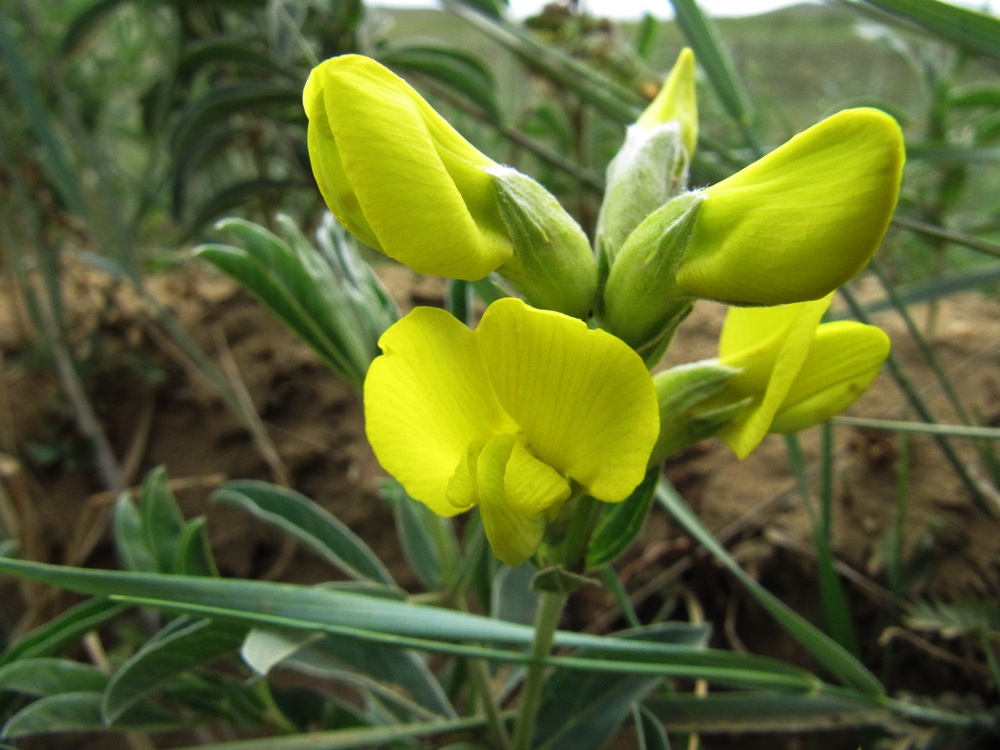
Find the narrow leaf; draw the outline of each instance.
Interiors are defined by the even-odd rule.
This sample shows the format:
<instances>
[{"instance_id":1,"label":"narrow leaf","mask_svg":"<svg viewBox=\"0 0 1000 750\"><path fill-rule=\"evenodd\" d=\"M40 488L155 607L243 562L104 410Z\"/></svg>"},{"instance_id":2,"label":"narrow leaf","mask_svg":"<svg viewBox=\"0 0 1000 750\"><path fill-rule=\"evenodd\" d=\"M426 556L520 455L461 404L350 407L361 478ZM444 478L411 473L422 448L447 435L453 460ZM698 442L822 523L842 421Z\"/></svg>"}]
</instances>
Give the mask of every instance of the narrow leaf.
<instances>
[{"instance_id":1,"label":"narrow leaf","mask_svg":"<svg viewBox=\"0 0 1000 750\"><path fill-rule=\"evenodd\" d=\"M485 617L347 591L245 580L135 573L67 567L0 558L0 571L84 593L114 595L138 604L267 626L314 630L412 648L523 663L532 658L529 654L480 646L452 645L456 640L522 646L533 643L533 628ZM551 657L551 664L577 669L695 677L741 686L758 686L786 690L819 690L823 684L803 669L763 657L701 648L681 643L639 641L560 631L555 636L556 648L592 648L604 654L603 658Z\"/></svg>"},{"instance_id":2,"label":"narrow leaf","mask_svg":"<svg viewBox=\"0 0 1000 750\"><path fill-rule=\"evenodd\" d=\"M103 731L109 728L103 721L101 710L102 695L96 692L76 692L46 697L31 703L8 720L3 728L2 735L4 739L14 739L27 736L75 731ZM150 731L180 728L182 722L171 714L152 704L140 704L123 716L113 728L121 730L137 730Z\"/></svg>"},{"instance_id":3,"label":"narrow leaf","mask_svg":"<svg viewBox=\"0 0 1000 750\"><path fill-rule=\"evenodd\" d=\"M581 674L560 669L549 677L545 684L533 745L541 750L596 750L609 741L629 714L632 704L646 695L658 685L661 678L644 675L605 675L598 673ZM669 642L675 637L675 629L669 625L626 632L623 638L655 641L664 636ZM704 628L698 628L698 637L703 640L709 635Z\"/></svg>"},{"instance_id":4,"label":"narrow leaf","mask_svg":"<svg viewBox=\"0 0 1000 750\"><path fill-rule=\"evenodd\" d=\"M891 726L895 723L887 712L868 703L845 696L817 695L801 695L737 692L696 696L688 694L650 698L644 701L644 706L661 721L668 732L728 733L773 731L780 732L810 731L878 726Z\"/></svg>"},{"instance_id":5,"label":"narrow leaf","mask_svg":"<svg viewBox=\"0 0 1000 750\"><path fill-rule=\"evenodd\" d=\"M642 529L648 515L654 494L659 473L658 468L649 472L640 484L624 502L611 504L602 504L602 513L587 549L587 567L591 569L598 568L611 563L629 548Z\"/></svg>"},{"instance_id":6,"label":"narrow leaf","mask_svg":"<svg viewBox=\"0 0 1000 750\"><path fill-rule=\"evenodd\" d=\"M640 704L636 704L632 706L634 722L640 750L671 750L669 739L664 728L657 718L645 707Z\"/></svg>"},{"instance_id":7,"label":"narrow leaf","mask_svg":"<svg viewBox=\"0 0 1000 750\"><path fill-rule=\"evenodd\" d=\"M1000 18L978 11L964 8L937 0L864 0L869 4L913 23L931 32L935 37L955 44L970 52L1000 60Z\"/></svg>"},{"instance_id":8,"label":"narrow leaf","mask_svg":"<svg viewBox=\"0 0 1000 750\"><path fill-rule=\"evenodd\" d=\"M143 533L143 524L142 517L136 504L129 492L123 492L117 499L113 512L112 527L118 562L123 569L136 572L158 572L158 565Z\"/></svg>"},{"instance_id":9,"label":"narrow leaf","mask_svg":"<svg viewBox=\"0 0 1000 750\"><path fill-rule=\"evenodd\" d=\"M0 689L38 697L73 692L101 692L108 682L109 677L94 666L66 659L50 658L38 658L15 661L0 668Z\"/></svg>"},{"instance_id":10,"label":"narrow leaf","mask_svg":"<svg viewBox=\"0 0 1000 750\"><path fill-rule=\"evenodd\" d=\"M277 737L202 744L181 750L345 750L366 749L387 746L394 746L397 742L442 734L456 733L481 728L487 721L479 715L465 718L440 720L383 726L354 728Z\"/></svg>"},{"instance_id":11,"label":"narrow leaf","mask_svg":"<svg viewBox=\"0 0 1000 750\"><path fill-rule=\"evenodd\" d=\"M228 482L213 494L214 501L238 506L258 517L290 533L343 572L356 579L373 581L391 586L396 584L391 575L371 549L346 526L311 500L296 492L263 482L247 480Z\"/></svg>"},{"instance_id":12,"label":"narrow leaf","mask_svg":"<svg viewBox=\"0 0 1000 750\"><path fill-rule=\"evenodd\" d=\"M381 494L393 508L397 531L405 555L410 567L427 589L434 591L443 588L445 579L439 546L434 543L435 535L452 534L450 527L442 528L447 522L437 516L424 505L409 498L400 485L392 481L381 488Z\"/></svg>"},{"instance_id":13,"label":"narrow leaf","mask_svg":"<svg viewBox=\"0 0 1000 750\"><path fill-rule=\"evenodd\" d=\"M218 576L219 574L211 549L205 517L199 517L189 522L185 527L177 548L177 559L175 563L175 570L182 575Z\"/></svg>"},{"instance_id":14,"label":"narrow leaf","mask_svg":"<svg viewBox=\"0 0 1000 750\"><path fill-rule=\"evenodd\" d=\"M168 485L166 471L162 466L150 471L144 483L139 502L139 509L142 520L142 534L159 572L168 573L173 571L179 545L184 532L184 518Z\"/></svg>"},{"instance_id":15,"label":"narrow leaf","mask_svg":"<svg viewBox=\"0 0 1000 750\"><path fill-rule=\"evenodd\" d=\"M108 686L103 698L103 712L108 724L114 724L142 698L182 673L224 654L232 652L239 648L247 631L246 626L236 623L198 620L147 643L116 672Z\"/></svg>"},{"instance_id":16,"label":"narrow leaf","mask_svg":"<svg viewBox=\"0 0 1000 750\"><path fill-rule=\"evenodd\" d=\"M722 46L712 25L695 0L671 0L676 16L677 23L696 56L697 61L705 71L725 109L741 128L747 128L752 118L751 106L743 91L732 63Z\"/></svg>"},{"instance_id":17,"label":"narrow leaf","mask_svg":"<svg viewBox=\"0 0 1000 750\"><path fill-rule=\"evenodd\" d=\"M0 665L8 664L18 660L41 657L59 653L65 648L79 640L85 634L128 608L126 605L101 599L93 599L77 605L30 632L10 646L0 659Z\"/></svg>"},{"instance_id":18,"label":"narrow leaf","mask_svg":"<svg viewBox=\"0 0 1000 750\"><path fill-rule=\"evenodd\" d=\"M502 122L501 111L496 96L496 82L490 68L485 65L479 57L454 48L432 44L414 44L401 47L394 47L380 52L377 59L387 66L411 70L434 79L449 87L475 104L487 113L494 123Z\"/></svg>"},{"instance_id":19,"label":"narrow leaf","mask_svg":"<svg viewBox=\"0 0 1000 750\"><path fill-rule=\"evenodd\" d=\"M875 676L847 651L784 604L743 570L716 539L665 478L661 478L656 493L658 500L682 526L740 581L747 590L791 636L807 649L817 661L845 684L863 693L872 694L883 694L884 690Z\"/></svg>"}]
</instances>

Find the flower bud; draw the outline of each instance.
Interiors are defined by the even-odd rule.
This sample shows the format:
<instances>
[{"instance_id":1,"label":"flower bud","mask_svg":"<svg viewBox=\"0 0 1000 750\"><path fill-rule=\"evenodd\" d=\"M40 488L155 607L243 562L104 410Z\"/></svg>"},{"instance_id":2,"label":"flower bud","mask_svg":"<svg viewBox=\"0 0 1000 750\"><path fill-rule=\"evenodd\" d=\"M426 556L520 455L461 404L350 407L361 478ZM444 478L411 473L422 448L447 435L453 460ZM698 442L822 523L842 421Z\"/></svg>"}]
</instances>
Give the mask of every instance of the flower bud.
<instances>
[{"instance_id":1,"label":"flower bud","mask_svg":"<svg viewBox=\"0 0 1000 750\"><path fill-rule=\"evenodd\" d=\"M497 192L501 214L516 249L514 254L498 271L531 305L560 312L578 318L586 317L594 299L597 285L597 263L587 238L580 226L545 188L530 178L511 168L495 167L490 170Z\"/></svg>"},{"instance_id":2,"label":"flower bud","mask_svg":"<svg viewBox=\"0 0 1000 750\"><path fill-rule=\"evenodd\" d=\"M693 192L678 196L650 215L630 235L610 270L603 294L603 323L606 328L634 348L649 364L653 364L678 325L690 310L692 297L676 287L673 281L683 259L703 201L703 193Z\"/></svg>"},{"instance_id":3,"label":"flower bud","mask_svg":"<svg viewBox=\"0 0 1000 750\"><path fill-rule=\"evenodd\" d=\"M739 373L738 369L723 365L716 361L705 361L679 366L654 374L653 380L658 399L661 425L658 439L651 456L651 466L704 439L714 436L751 402L749 398L724 403L720 406L709 406L723 390L730 379Z\"/></svg>"},{"instance_id":4,"label":"flower bud","mask_svg":"<svg viewBox=\"0 0 1000 750\"><path fill-rule=\"evenodd\" d=\"M379 63L356 54L329 59L312 70L302 97L309 121L308 146L314 174L326 202L338 220L363 242L419 272L472 281L483 278L510 258L515 250L500 215L493 180L488 170L498 166L464 139L405 82Z\"/></svg>"},{"instance_id":5,"label":"flower bud","mask_svg":"<svg viewBox=\"0 0 1000 750\"><path fill-rule=\"evenodd\" d=\"M694 55L690 49L684 49L656 98L634 124L627 129L624 144L608 166L605 197L599 214L596 233L598 250L604 264L610 266L629 234L647 217L686 187L688 167L697 141L697 110L694 81Z\"/></svg>"}]
</instances>

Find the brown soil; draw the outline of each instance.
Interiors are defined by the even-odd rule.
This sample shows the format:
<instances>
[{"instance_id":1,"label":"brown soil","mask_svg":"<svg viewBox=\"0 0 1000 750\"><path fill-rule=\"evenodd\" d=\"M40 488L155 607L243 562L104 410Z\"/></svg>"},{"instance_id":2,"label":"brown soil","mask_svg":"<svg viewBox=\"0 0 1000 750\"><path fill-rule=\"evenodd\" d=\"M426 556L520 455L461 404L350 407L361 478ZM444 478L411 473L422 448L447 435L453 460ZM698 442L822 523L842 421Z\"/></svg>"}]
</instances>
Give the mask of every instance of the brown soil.
<instances>
[{"instance_id":1,"label":"brown soil","mask_svg":"<svg viewBox=\"0 0 1000 750\"><path fill-rule=\"evenodd\" d=\"M151 319L147 303L88 268L73 266L66 288L75 352L86 364L85 379L95 406L133 485L157 464L166 466L187 515L207 514L214 546L224 575L318 582L334 573L272 530L242 514L209 505L210 490L226 477L285 481L337 515L376 549L405 586L414 586L394 537L392 516L375 489L381 473L365 441L359 399L256 302L202 264L151 280L151 291L214 362L247 395L264 426L267 438L257 439ZM4 357L0 415L7 521L20 523L25 553L35 559L70 563L113 564L105 528L112 499L87 461L51 366L42 360L12 284L7 284L0 303L0 343ZM836 427L835 549L842 566L867 657L893 677L891 687L927 693L987 691L984 668L941 639L901 638L891 653L875 643L893 621L880 542L894 526L902 439L893 433ZM708 441L670 462L666 471L691 504L744 565L785 601L813 617L817 600L809 522L788 467L783 440L772 435L746 462L738 462L719 441ZM933 538L927 570L914 591L929 597L995 597L1000 591L1000 522L980 512L932 439L910 439L905 529L908 550ZM717 643L798 660L801 656L720 569L698 553L667 515L657 509L620 568L643 613L651 614L678 590L717 623ZM1000 302L970 294L945 301L935 313L934 349L968 409L986 424L1000 425ZM917 388L942 422L956 421L935 379L895 314L879 316ZM674 363L712 357L722 314L720 307L703 303L683 326L669 357ZM911 418L902 395L887 372L849 413L891 419ZM394 267L385 269L385 280L404 306L439 303L443 285ZM618 627L608 598L597 590L578 597L566 625L601 630ZM26 607L7 596L7 615L23 626L52 614L62 597L37 597ZM953 443L994 507L1000 506L974 444L956 439ZM802 435L802 446L813 467L818 450L818 429ZM689 603L678 614L695 615L699 608ZM947 659L927 649L944 649Z\"/></svg>"}]
</instances>

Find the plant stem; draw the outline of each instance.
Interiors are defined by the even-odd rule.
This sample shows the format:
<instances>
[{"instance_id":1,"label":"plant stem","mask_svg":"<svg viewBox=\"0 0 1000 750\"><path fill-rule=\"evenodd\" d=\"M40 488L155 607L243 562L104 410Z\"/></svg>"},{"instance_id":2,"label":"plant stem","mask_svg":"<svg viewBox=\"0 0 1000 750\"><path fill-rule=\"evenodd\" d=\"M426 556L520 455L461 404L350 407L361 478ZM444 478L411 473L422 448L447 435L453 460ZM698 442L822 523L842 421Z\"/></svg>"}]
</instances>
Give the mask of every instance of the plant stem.
<instances>
[{"instance_id":1,"label":"plant stem","mask_svg":"<svg viewBox=\"0 0 1000 750\"><path fill-rule=\"evenodd\" d=\"M546 667L543 660L549 655L557 626L567 598L567 593L544 591L540 593L535 622L535 631L531 654L533 660L529 668L518 716L515 732L514 743L515 750L530 750L534 733L535 723L539 708Z\"/></svg>"},{"instance_id":2,"label":"plant stem","mask_svg":"<svg viewBox=\"0 0 1000 750\"><path fill-rule=\"evenodd\" d=\"M498 706L485 661L481 659L468 659L467 664L474 689L478 694L490 728L500 750L513 750L513 745L506 724Z\"/></svg>"}]
</instances>

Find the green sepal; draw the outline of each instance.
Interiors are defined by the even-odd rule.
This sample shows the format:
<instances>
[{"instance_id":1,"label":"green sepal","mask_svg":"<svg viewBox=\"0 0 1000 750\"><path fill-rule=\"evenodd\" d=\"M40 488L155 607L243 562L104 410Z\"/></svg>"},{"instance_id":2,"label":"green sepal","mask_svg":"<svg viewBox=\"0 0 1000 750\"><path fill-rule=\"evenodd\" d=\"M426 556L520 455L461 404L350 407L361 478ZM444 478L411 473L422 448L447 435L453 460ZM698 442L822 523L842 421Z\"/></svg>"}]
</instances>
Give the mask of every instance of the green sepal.
<instances>
[{"instance_id":1,"label":"green sepal","mask_svg":"<svg viewBox=\"0 0 1000 750\"><path fill-rule=\"evenodd\" d=\"M683 365L657 373L653 377L658 399L661 423L660 434L651 456L651 463L655 464L702 440L714 436L752 401L748 398L720 405L709 403L721 393L731 378L740 372L737 368L725 366L714 360Z\"/></svg>"},{"instance_id":2,"label":"green sepal","mask_svg":"<svg viewBox=\"0 0 1000 750\"><path fill-rule=\"evenodd\" d=\"M603 317L606 327L643 356L658 348L664 338L668 338L690 309L692 298L676 287L673 279L686 250L704 197L700 191L694 191L677 196L645 219L629 236L611 267L603 298Z\"/></svg>"},{"instance_id":3,"label":"green sepal","mask_svg":"<svg viewBox=\"0 0 1000 750\"><path fill-rule=\"evenodd\" d=\"M633 125L628 128L624 143L607 168L606 190L599 214L596 232L598 253L602 268L610 268L631 233L649 216L685 189L688 175L689 155L684 147L680 123L675 121L649 128Z\"/></svg>"},{"instance_id":4,"label":"green sepal","mask_svg":"<svg viewBox=\"0 0 1000 750\"><path fill-rule=\"evenodd\" d=\"M507 167L488 168L497 192L500 213L515 248L514 256L497 270L498 274L522 294L527 302L535 307L554 310L574 317L585 318L591 307L597 290L597 263L587 238L581 227L543 186L526 175Z\"/></svg>"}]
</instances>

